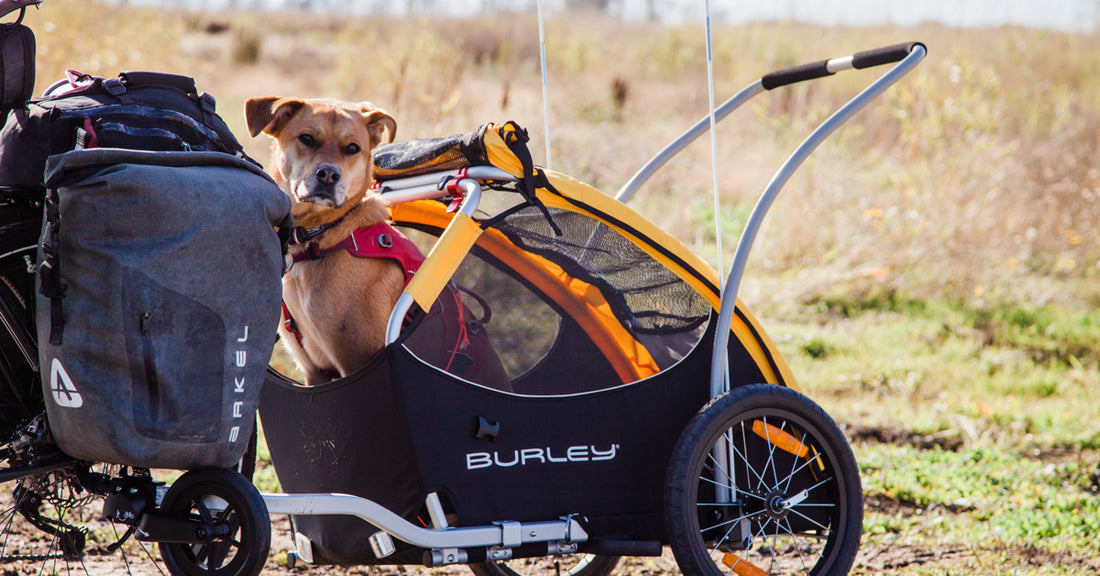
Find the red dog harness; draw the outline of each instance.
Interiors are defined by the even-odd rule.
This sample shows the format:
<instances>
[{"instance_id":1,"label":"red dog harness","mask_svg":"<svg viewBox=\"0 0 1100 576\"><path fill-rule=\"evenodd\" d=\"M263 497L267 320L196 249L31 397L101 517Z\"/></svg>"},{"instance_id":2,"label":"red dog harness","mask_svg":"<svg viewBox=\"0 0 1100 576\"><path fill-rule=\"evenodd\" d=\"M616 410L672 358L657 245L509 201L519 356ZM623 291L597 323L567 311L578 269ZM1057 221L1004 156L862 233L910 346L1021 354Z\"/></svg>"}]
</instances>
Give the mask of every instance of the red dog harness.
<instances>
[{"instance_id":1,"label":"red dog harness","mask_svg":"<svg viewBox=\"0 0 1100 576\"><path fill-rule=\"evenodd\" d=\"M337 244L327 249L321 249L316 242L310 242L305 250L293 256L293 262L316 260L328 255L342 250L361 258L387 258L393 260L399 264L405 276L406 287L426 258L416 245L404 235L387 223L379 223L367 228L356 229L346 238ZM456 313L451 319L457 322L458 341L451 353L451 358L447 359L445 369L449 370L458 352L470 345L466 328L467 324L461 299L457 290L447 289L441 296L449 294L453 297L456 309ZM299 346L302 346L303 335L298 329L284 300L282 307L284 328L294 336Z\"/></svg>"},{"instance_id":2,"label":"red dog harness","mask_svg":"<svg viewBox=\"0 0 1100 576\"><path fill-rule=\"evenodd\" d=\"M344 250L357 257L366 258L388 258L394 260L401 266L405 276L406 286L425 259L416 245L400 232L385 222L366 228L359 228L339 243L327 249L321 249L316 242L310 242L307 246L307 250L300 252L292 258L296 262L320 259L329 254Z\"/></svg>"},{"instance_id":3,"label":"red dog harness","mask_svg":"<svg viewBox=\"0 0 1100 576\"><path fill-rule=\"evenodd\" d=\"M310 242L305 250L293 256L293 263L320 259L329 254L344 250L357 257L368 258L386 258L394 260L400 265L405 277L406 286L424 261L425 257L414 243L387 223L383 222L367 228L359 228L339 243L327 249L321 249L316 242ZM295 337L297 342L301 347L303 338L284 300L282 306L284 328Z\"/></svg>"}]
</instances>

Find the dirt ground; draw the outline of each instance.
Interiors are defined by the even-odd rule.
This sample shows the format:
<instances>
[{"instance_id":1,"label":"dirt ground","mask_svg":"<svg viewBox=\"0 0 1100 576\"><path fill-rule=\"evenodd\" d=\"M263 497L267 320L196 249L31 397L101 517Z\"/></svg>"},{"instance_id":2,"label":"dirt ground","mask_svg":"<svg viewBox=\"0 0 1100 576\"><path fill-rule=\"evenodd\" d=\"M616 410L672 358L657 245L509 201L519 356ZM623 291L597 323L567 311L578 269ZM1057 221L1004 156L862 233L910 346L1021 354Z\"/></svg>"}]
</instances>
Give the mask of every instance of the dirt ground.
<instances>
[{"instance_id":1,"label":"dirt ground","mask_svg":"<svg viewBox=\"0 0 1100 576\"><path fill-rule=\"evenodd\" d=\"M899 539L865 538L851 574L865 576L945 574L995 575L1047 573L1046 568L1057 567L1057 574L1100 574L1100 559L1061 554L1034 547L1006 550L999 548L978 548L962 545L933 545ZM77 561L25 559L10 559L14 555L42 554L50 551L51 540L20 517L7 514L0 520L0 553L6 560L0 564L0 576L22 576L54 574L161 576L167 574L155 545L143 544L130 539L121 551L108 552L107 547L117 539L119 534L111 523L99 519L102 500L95 500L71 513L69 523L86 525L87 544L84 557ZM287 516L273 516L271 549L263 575L316 575L331 576L349 574L376 576L471 576L471 572L463 565L431 569L418 566L312 566L300 564L292 569L286 564L287 551L294 549ZM681 573L667 547L662 557L650 558L624 558L615 572L616 576L674 576ZM865 504L865 513L905 514L907 508L890 499L870 498ZM11 503L11 482L0 486L0 502ZM530 575L553 576L555 572L551 569Z\"/></svg>"},{"instance_id":2,"label":"dirt ground","mask_svg":"<svg viewBox=\"0 0 1100 576\"><path fill-rule=\"evenodd\" d=\"M131 574L135 576L161 576L167 573L154 546L129 542L122 551L107 553L105 549L114 539L114 530L107 522L89 521L89 541L84 558L78 562L46 561L44 570L42 561L30 560L8 561L0 565L0 576L22 576L49 574L86 574L92 576ZM989 564L990 551L972 550L962 547L929 547L872 543L863 545L852 574L877 575L920 573L933 574L967 573L972 574L1003 574ZM374 576L466 576L472 574L464 565L432 569L416 566L348 567L299 565L293 569L286 565L286 552L294 547L286 517L272 517L272 547L263 575L326 575L360 574ZM615 574L622 576L674 576L681 573L667 547L663 556L652 558L624 558ZM43 550L47 540L18 517L4 541L6 554L30 553ZM1069 558L1055 558L1038 550L1020 550L1015 553L1023 566L1063 565L1067 562L1076 563L1086 573L1100 568L1092 562ZM889 506L888 502L869 502L867 506ZM5 488L3 498L11 498ZM86 515L97 511L85 510Z\"/></svg>"}]
</instances>

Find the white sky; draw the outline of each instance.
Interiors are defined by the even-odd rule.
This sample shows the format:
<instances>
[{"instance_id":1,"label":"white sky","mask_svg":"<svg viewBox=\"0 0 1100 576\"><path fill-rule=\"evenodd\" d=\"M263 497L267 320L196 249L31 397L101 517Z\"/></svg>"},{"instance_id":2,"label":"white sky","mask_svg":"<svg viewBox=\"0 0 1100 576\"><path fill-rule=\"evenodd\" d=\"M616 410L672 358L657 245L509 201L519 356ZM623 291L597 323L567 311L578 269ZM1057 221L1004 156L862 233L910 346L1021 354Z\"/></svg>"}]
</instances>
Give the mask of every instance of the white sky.
<instances>
[{"instance_id":1,"label":"white sky","mask_svg":"<svg viewBox=\"0 0 1100 576\"><path fill-rule=\"evenodd\" d=\"M866 25L892 24L911 25L927 21L938 21L950 26L992 26L1005 24L1031 26L1071 31L1094 31L1100 21L1100 0L800 0L710 0L712 20L738 23L764 19L791 19L823 24ZM534 11L537 0L312 0L314 5L323 5L350 12L384 11L404 13L410 5L431 5L434 11L454 15L481 13L484 6L505 6ZM646 5L653 4L663 21L703 20L705 0L610 0L626 18L643 18L646 14ZM234 2L237 6L285 8L307 3L311 0L128 0L132 4L187 6L203 9L220 9ZM544 12L559 10L565 0L543 0Z\"/></svg>"}]
</instances>

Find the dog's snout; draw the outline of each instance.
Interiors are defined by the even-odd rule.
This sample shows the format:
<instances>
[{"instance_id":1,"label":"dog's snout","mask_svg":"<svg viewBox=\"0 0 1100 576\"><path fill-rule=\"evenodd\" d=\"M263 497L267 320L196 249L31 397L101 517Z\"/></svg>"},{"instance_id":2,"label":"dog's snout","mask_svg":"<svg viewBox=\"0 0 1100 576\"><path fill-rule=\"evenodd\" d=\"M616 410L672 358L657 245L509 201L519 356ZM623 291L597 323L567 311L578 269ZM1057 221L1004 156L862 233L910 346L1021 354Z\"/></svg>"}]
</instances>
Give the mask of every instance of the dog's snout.
<instances>
[{"instance_id":1,"label":"dog's snout","mask_svg":"<svg viewBox=\"0 0 1100 576\"><path fill-rule=\"evenodd\" d=\"M341 179L341 175L339 171L336 167L329 165L324 165L317 169L315 175L318 182L324 184L335 184Z\"/></svg>"}]
</instances>

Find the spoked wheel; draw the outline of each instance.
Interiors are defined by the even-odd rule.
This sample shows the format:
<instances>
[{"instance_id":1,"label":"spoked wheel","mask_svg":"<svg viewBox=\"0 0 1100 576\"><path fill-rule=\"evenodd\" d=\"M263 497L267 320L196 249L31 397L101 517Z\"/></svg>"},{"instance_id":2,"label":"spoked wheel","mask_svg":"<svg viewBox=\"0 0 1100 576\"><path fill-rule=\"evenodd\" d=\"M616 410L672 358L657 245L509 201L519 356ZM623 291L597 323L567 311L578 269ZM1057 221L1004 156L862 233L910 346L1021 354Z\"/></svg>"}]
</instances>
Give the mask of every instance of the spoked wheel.
<instances>
[{"instance_id":1,"label":"spoked wheel","mask_svg":"<svg viewBox=\"0 0 1100 576\"><path fill-rule=\"evenodd\" d=\"M184 473L168 490L160 507L161 513L177 519L186 519L203 526L197 530L200 543L160 543L160 551L165 564L172 574L190 576L256 576L262 570L270 549L271 527L265 503L256 488L235 471L219 468L205 468Z\"/></svg>"},{"instance_id":2,"label":"spoked wheel","mask_svg":"<svg viewBox=\"0 0 1100 576\"><path fill-rule=\"evenodd\" d=\"M41 225L36 219L0 226L0 440L6 440L33 417L44 410L41 385L37 372L38 352L35 340L35 286L34 262ZM4 214L0 204L0 217Z\"/></svg>"},{"instance_id":3,"label":"spoked wheel","mask_svg":"<svg viewBox=\"0 0 1100 576\"><path fill-rule=\"evenodd\" d=\"M619 564L620 556L600 556L588 554L572 554L560 556L517 559L504 562L490 562L469 565L471 570L476 576L609 576Z\"/></svg>"},{"instance_id":4,"label":"spoked wheel","mask_svg":"<svg viewBox=\"0 0 1100 576\"><path fill-rule=\"evenodd\" d=\"M668 474L665 501L669 544L683 573L690 576L761 575L841 575L849 572L858 549L862 526L862 492L857 466L848 443L832 419L808 398L792 390L774 385L754 385L738 388L718 397L692 419L676 446Z\"/></svg>"},{"instance_id":5,"label":"spoked wheel","mask_svg":"<svg viewBox=\"0 0 1100 576\"><path fill-rule=\"evenodd\" d=\"M45 572L53 566L67 570L73 562L78 566L83 555L86 541L86 528L81 525L84 516L89 512L95 513L90 505L93 496L81 491L71 468L64 467L51 471L26 477L11 486L10 498L5 498L8 504L0 515L0 563L7 565L16 563L28 566L39 566Z\"/></svg>"},{"instance_id":6,"label":"spoked wheel","mask_svg":"<svg viewBox=\"0 0 1100 576\"><path fill-rule=\"evenodd\" d=\"M166 573L151 553L152 547L130 539L125 525L114 524L102 519L104 495L88 489L81 477L119 478L118 467L105 466L101 472L92 471L71 460L59 460L55 466L38 463L33 468L43 471L28 474L2 488L3 509L0 513L0 574L64 574L68 575L105 573L154 576ZM0 470L10 474L16 473L9 460Z\"/></svg>"}]
</instances>

